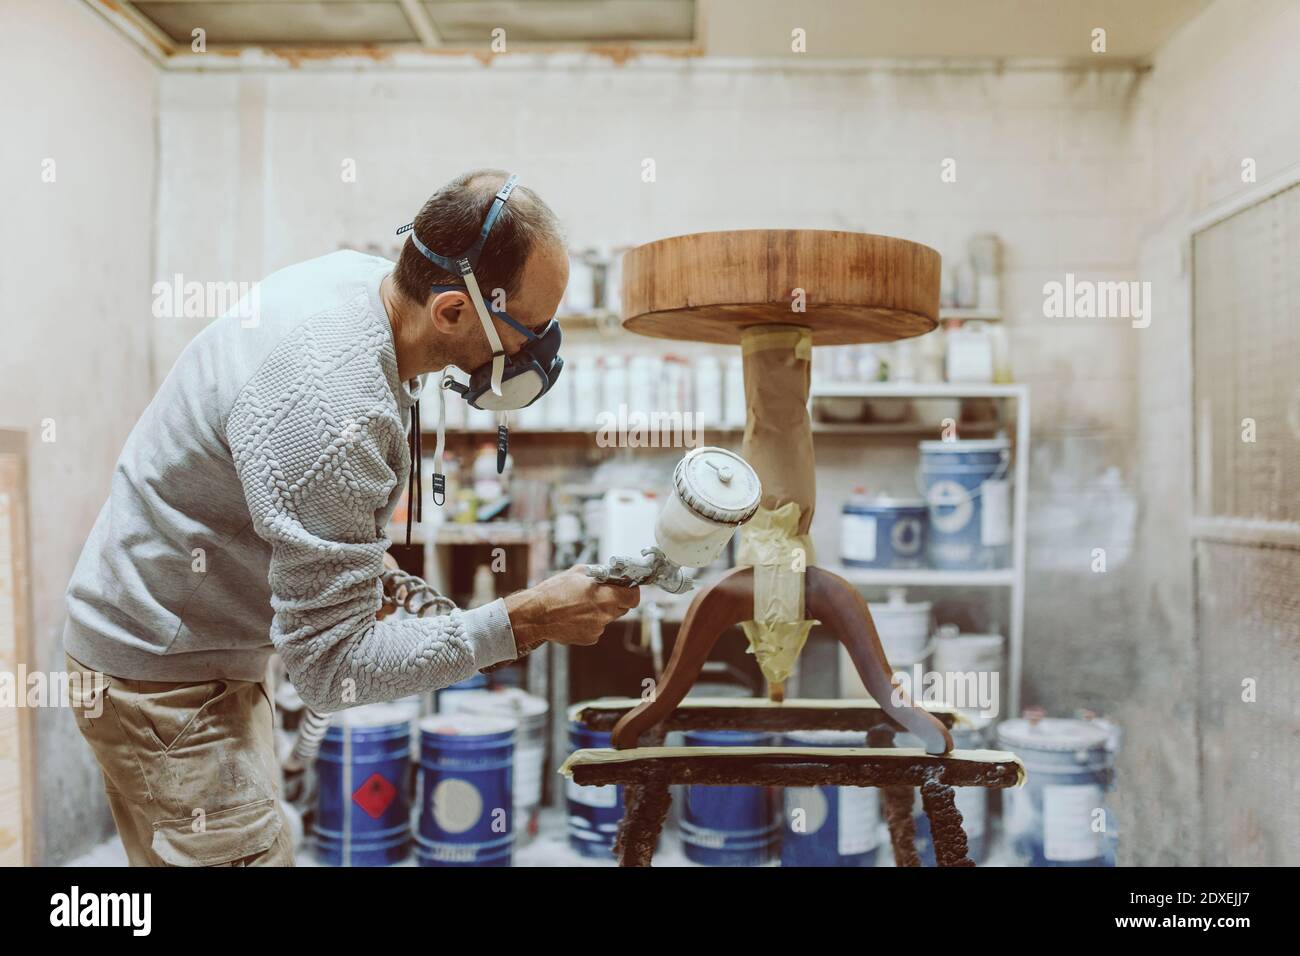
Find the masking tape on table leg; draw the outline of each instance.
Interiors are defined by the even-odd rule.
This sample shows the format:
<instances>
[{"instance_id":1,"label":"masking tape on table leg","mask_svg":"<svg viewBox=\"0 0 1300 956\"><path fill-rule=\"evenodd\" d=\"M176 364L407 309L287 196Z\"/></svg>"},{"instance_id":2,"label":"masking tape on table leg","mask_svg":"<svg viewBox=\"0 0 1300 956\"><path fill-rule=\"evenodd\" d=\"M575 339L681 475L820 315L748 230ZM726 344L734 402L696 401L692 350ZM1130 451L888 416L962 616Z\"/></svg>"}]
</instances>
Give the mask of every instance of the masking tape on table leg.
<instances>
[{"instance_id":1,"label":"masking tape on table leg","mask_svg":"<svg viewBox=\"0 0 1300 956\"><path fill-rule=\"evenodd\" d=\"M743 330L741 339L742 355L774 349L794 352L796 358L811 362L812 346L811 332L807 327L797 326L760 326Z\"/></svg>"},{"instance_id":2,"label":"masking tape on table leg","mask_svg":"<svg viewBox=\"0 0 1300 956\"><path fill-rule=\"evenodd\" d=\"M804 592L807 566L812 559L810 537L796 533L801 513L797 504L789 502L774 510L760 508L754 518L742 529L737 558L739 564L753 566L754 620L742 623L742 627L765 678L771 683L782 683L789 675L815 621L804 619Z\"/></svg>"}]
</instances>

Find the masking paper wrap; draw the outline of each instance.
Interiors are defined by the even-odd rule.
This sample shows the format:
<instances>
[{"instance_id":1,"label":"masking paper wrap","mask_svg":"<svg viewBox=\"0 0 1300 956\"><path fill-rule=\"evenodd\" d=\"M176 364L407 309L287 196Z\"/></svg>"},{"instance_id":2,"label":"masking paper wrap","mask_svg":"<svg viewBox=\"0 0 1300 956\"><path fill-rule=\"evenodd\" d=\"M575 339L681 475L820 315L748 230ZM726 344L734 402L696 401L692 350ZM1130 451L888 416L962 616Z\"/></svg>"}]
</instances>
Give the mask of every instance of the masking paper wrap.
<instances>
[{"instance_id":1,"label":"masking paper wrap","mask_svg":"<svg viewBox=\"0 0 1300 956\"><path fill-rule=\"evenodd\" d=\"M754 567L754 619L741 625L774 696L778 698L813 625L818 622L804 619L805 568L814 560L808 530L813 516L816 488L811 426L807 406L810 383L811 335L808 329L795 326L762 326L744 330L741 339L747 407L747 418L742 453L758 474L763 486L762 504L754 518L741 530L737 563Z\"/></svg>"}]
</instances>

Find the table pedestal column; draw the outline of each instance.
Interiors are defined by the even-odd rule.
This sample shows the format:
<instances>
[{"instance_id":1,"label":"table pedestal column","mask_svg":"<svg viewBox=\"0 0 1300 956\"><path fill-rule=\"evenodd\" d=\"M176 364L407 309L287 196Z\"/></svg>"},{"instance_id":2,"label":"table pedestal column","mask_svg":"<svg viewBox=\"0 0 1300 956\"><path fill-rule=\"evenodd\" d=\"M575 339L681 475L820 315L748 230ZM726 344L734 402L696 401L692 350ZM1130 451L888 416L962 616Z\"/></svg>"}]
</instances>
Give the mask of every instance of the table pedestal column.
<instances>
[{"instance_id":1,"label":"table pedestal column","mask_svg":"<svg viewBox=\"0 0 1300 956\"><path fill-rule=\"evenodd\" d=\"M746 330L741 334L747 414L742 453L762 481L763 495L759 512L740 533L739 563L754 566L754 618L741 624L768 683L771 700L784 699L784 684L814 623L804 616L805 569L815 560L807 533L814 513L816 494L815 462L810 419L807 407L811 376L811 333L806 327L763 324Z\"/></svg>"}]
</instances>

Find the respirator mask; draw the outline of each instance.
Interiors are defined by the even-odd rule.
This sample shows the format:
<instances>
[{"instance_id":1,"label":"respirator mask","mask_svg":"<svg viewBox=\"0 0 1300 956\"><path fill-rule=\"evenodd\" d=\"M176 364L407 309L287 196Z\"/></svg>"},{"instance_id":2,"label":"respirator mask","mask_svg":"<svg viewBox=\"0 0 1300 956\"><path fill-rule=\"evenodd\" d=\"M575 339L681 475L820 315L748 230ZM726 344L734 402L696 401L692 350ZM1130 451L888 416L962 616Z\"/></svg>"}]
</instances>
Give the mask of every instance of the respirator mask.
<instances>
[{"instance_id":1,"label":"respirator mask","mask_svg":"<svg viewBox=\"0 0 1300 956\"><path fill-rule=\"evenodd\" d=\"M457 381L444 369L438 388L439 414L433 488L434 503L440 506L445 502L445 477L442 473L442 460L445 447L445 391L454 391L474 408L498 412L497 472L503 472L508 450L507 412L530 406L553 386L564 366L559 354L562 337L560 326L554 318L539 330L530 329L504 312L489 306L473 272L493 226L517 184L518 176L510 175L496 195L474 245L457 256L443 256L429 249L414 232L414 222L397 230L398 236L408 232L416 249L442 270L461 277L465 285L433 285L431 292L467 292L493 353L490 361L468 372L468 385ZM411 513L422 511L419 404L413 407L411 449L412 463L408 510L408 543ZM514 356L507 355L493 321L494 316L524 336L526 341Z\"/></svg>"}]
</instances>

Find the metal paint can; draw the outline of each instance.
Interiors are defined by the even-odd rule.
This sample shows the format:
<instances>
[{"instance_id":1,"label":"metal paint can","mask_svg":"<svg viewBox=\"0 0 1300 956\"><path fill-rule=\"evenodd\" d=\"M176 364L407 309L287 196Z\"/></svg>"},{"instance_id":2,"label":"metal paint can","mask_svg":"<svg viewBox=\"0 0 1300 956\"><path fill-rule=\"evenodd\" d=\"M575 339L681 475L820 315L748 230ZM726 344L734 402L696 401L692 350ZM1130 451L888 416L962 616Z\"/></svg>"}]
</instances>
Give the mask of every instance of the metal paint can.
<instances>
[{"instance_id":1,"label":"metal paint can","mask_svg":"<svg viewBox=\"0 0 1300 956\"><path fill-rule=\"evenodd\" d=\"M928 507L922 498L895 498L883 495L871 497L856 494L842 506L840 548L842 564L852 567L887 569L910 569L923 567L926 559L925 552L928 522Z\"/></svg>"},{"instance_id":2,"label":"metal paint can","mask_svg":"<svg viewBox=\"0 0 1300 956\"><path fill-rule=\"evenodd\" d=\"M317 859L328 866L384 866L400 862L408 856L411 842L409 790L411 731L419 707L406 701L365 705L338 712L324 735L316 762L318 778L317 811L314 829Z\"/></svg>"},{"instance_id":3,"label":"metal paint can","mask_svg":"<svg viewBox=\"0 0 1300 956\"><path fill-rule=\"evenodd\" d=\"M436 691L434 700L435 710L439 713L455 713L455 708L454 700L458 694L468 691L484 690L488 688L488 677L479 671L469 677L459 682L440 689Z\"/></svg>"},{"instance_id":4,"label":"metal paint can","mask_svg":"<svg viewBox=\"0 0 1300 956\"><path fill-rule=\"evenodd\" d=\"M870 787L815 786L784 788L784 815L781 848L782 866L845 867L870 867L875 865L881 838L881 823L878 788ZM811 731L790 733L784 735L784 745L796 747L866 747L865 734L849 731Z\"/></svg>"},{"instance_id":5,"label":"metal paint can","mask_svg":"<svg viewBox=\"0 0 1300 956\"><path fill-rule=\"evenodd\" d=\"M514 836L512 821L513 757L516 722L510 718L460 714L430 716L420 721L420 806L416 836L416 858L420 866L510 866Z\"/></svg>"},{"instance_id":6,"label":"metal paint can","mask_svg":"<svg viewBox=\"0 0 1300 956\"><path fill-rule=\"evenodd\" d=\"M955 626L949 624L940 626L935 638L932 665L933 670L944 677L946 687L951 687L950 696L967 696L974 690L974 699L949 701L968 710L968 717L986 725L996 716L993 706L995 689L1002 675L1005 640L1002 635L994 633L959 633ZM981 705L988 708L987 713L978 712Z\"/></svg>"},{"instance_id":7,"label":"metal paint can","mask_svg":"<svg viewBox=\"0 0 1300 956\"><path fill-rule=\"evenodd\" d=\"M781 823L775 789L770 787L689 785L686 789L686 798L680 826L685 857L693 862L710 866L752 866L771 865L777 862ZM774 735L754 732L697 730L685 732L685 746L706 747L731 746L772 746Z\"/></svg>"},{"instance_id":8,"label":"metal paint can","mask_svg":"<svg viewBox=\"0 0 1300 956\"><path fill-rule=\"evenodd\" d=\"M532 840L537 835L542 792L542 782L545 759L548 705L546 700L516 688L469 691L457 695L454 702L458 713L506 717L517 721L517 730L514 745L513 792L515 816L514 825L517 846Z\"/></svg>"},{"instance_id":9,"label":"metal paint can","mask_svg":"<svg viewBox=\"0 0 1300 956\"><path fill-rule=\"evenodd\" d=\"M1113 758L1118 739L1116 727L1104 721L1057 718L1007 720L997 727L998 747L1015 753L1025 765L1026 781L1023 787L1006 791L1004 826L1009 844L1020 861L1028 866L1114 866L1117 841L1114 816L1107 801L1114 777Z\"/></svg>"},{"instance_id":10,"label":"metal paint can","mask_svg":"<svg viewBox=\"0 0 1300 956\"><path fill-rule=\"evenodd\" d=\"M607 860L612 859L614 843L624 811L623 788L619 786L578 786L570 777L565 781L568 839L570 847L582 856ZM569 737L572 752L584 749L610 748L612 744L610 733L588 729L571 717L584 705L580 704L571 709Z\"/></svg>"},{"instance_id":11,"label":"metal paint can","mask_svg":"<svg viewBox=\"0 0 1300 956\"><path fill-rule=\"evenodd\" d=\"M931 639L932 606L930 602L907 603L905 588L889 588L887 602L870 602L869 609L887 659L895 673L903 672L914 685L917 665L924 671L930 658L932 644ZM839 646L839 677L840 697L865 698L870 696L846 648ZM909 689L919 696L919 689L909 685Z\"/></svg>"},{"instance_id":12,"label":"metal paint can","mask_svg":"<svg viewBox=\"0 0 1300 956\"><path fill-rule=\"evenodd\" d=\"M980 440L920 441L920 483L927 503L929 516L927 547L930 565L937 569L970 570L1005 568L1010 565L1010 484L1006 477L1010 462L1010 444L1007 438Z\"/></svg>"}]
</instances>

